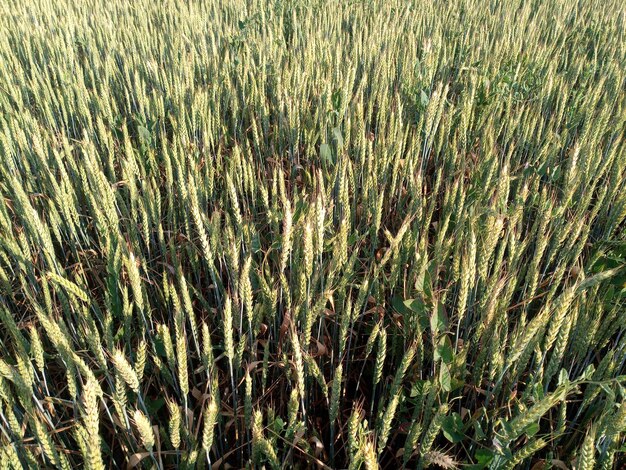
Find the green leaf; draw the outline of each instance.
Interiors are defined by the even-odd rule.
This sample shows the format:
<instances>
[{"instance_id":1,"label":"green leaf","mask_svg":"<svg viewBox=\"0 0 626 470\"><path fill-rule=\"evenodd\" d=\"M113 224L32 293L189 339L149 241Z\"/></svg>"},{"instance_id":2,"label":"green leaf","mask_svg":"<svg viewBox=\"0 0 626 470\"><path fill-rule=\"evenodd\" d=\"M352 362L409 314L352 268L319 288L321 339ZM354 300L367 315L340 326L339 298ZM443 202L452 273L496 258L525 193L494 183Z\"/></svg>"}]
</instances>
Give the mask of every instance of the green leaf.
<instances>
[{"instance_id":1,"label":"green leaf","mask_svg":"<svg viewBox=\"0 0 626 470\"><path fill-rule=\"evenodd\" d=\"M599 385L605 392L611 400L614 400L615 398L615 394L613 390L609 388L609 386L605 383L600 383Z\"/></svg>"},{"instance_id":2,"label":"green leaf","mask_svg":"<svg viewBox=\"0 0 626 470\"><path fill-rule=\"evenodd\" d=\"M593 375L595 372L595 368L594 364L589 364L591 365L587 366L583 373L581 377L581 379L585 380L589 380L592 379Z\"/></svg>"},{"instance_id":3,"label":"green leaf","mask_svg":"<svg viewBox=\"0 0 626 470\"><path fill-rule=\"evenodd\" d=\"M336 90L331 94L331 99L334 111L339 111L339 110L341 106L341 101L342 95L341 90Z\"/></svg>"},{"instance_id":4,"label":"green leaf","mask_svg":"<svg viewBox=\"0 0 626 470\"><path fill-rule=\"evenodd\" d=\"M251 250L253 253L257 253L261 251L261 244L260 237L258 233L255 233L251 238Z\"/></svg>"},{"instance_id":5,"label":"green leaf","mask_svg":"<svg viewBox=\"0 0 626 470\"><path fill-rule=\"evenodd\" d=\"M154 340L154 346L157 356L162 357L167 357L165 347L160 337L156 336L155 336L153 342Z\"/></svg>"},{"instance_id":6,"label":"green leaf","mask_svg":"<svg viewBox=\"0 0 626 470\"><path fill-rule=\"evenodd\" d=\"M344 144L344 142L342 134L339 128L335 126L332 130L332 133L337 143L337 148L342 148Z\"/></svg>"},{"instance_id":7,"label":"green leaf","mask_svg":"<svg viewBox=\"0 0 626 470\"><path fill-rule=\"evenodd\" d=\"M502 428L504 432L501 434L506 435L511 435L513 432L510 422L502 419L499 419L496 423L503 427Z\"/></svg>"},{"instance_id":8,"label":"green leaf","mask_svg":"<svg viewBox=\"0 0 626 470\"><path fill-rule=\"evenodd\" d=\"M429 322L426 306L422 299L417 298L413 299L406 299L406 300L399 296L394 296L391 301L392 307L399 313L404 316L408 316L412 314L417 314L419 323L422 329L427 329Z\"/></svg>"},{"instance_id":9,"label":"green leaf","mask_svg":"<svg viewBox=\"0 0 626 470\"><path fill-rule=\"evenodd\" d=\"M464 426L460 415L455 412L448 416L443 419L442 426L442 430L445 437L452 443L457 443L462 441L465 437L463 430Z\"/></svg>"},{"instance_id":10,"label":"green leaf","mask_svg":"<svg viewBox=\"0 0 626 470\"><path fill-rule=\"evenodd\" d=\"M415 289L419 292L424 292L424 290L425 280L428 273L425 266L424 267L417 275L415 283Z\"/></svg>"},{"instance_id":11,"label":"green leaf","mask_svg":"<svg viewBox=\"0 0 626 470\"><path fill-rule=\"evenodd\" d=\"M626 260L626 242L620 242L618 243L612 247L612 251L620 258L624 260Z\"/></svg>"},{"instance_id":12,"label":"green leaf","mask_svg":"<svg viewBox=\"0 0 626 470\"><path fill-rule=\"evenodd\" d=\"M447 318L446 320L443 304L437 303L436 307L433 310L430 320L430 324L433 335L437 335L439 332L444 331L447 327Z\"/></svg>"},{"instance_id":13,"label":"green leaf","mask_svg":"<svg viewBox=\"0 0 626 470\"><path fill-rule=\"evenodd\" d=\"M544 389L541 383L537 382L539 383L535 383L532 390L535 401L538 401L544 398Z\"/></svg>"},{"instance_id":14,"label":"green leaf","mask_svg":"<svg viewBox=\"0 0 626 470\"><path fill-rule=\"evenodd\" d=\"M333 161L332 152L330 147L327 143L323 143L320 147L320 158L325 162L329 163L333 163Z\"/></svg>"},{"instance_id":15,"label":"green leaf","mask_svg":"<svg viewBox=\"0 0 626 470\"><path fill-rule=\"evenodd\" d=\"M447 364L452 364L454 357L454 353L452 347L451 341L448 335L443 335L439 340L434 352L434 357L435 361L442 360Z\"/></svg>"},{"instance_id":16,"label":"green leaf","mask_svg":"<svg viewBox=\"0 0 626 470\"><path fill-rule=\"evenodd\" d=\"M609 255L604 255L599 258L593 265L591 269L592 273L598 273L606 271L617 268L621 266L623 262L620 258L613 257Z\"/></svg>"},{"instance_id":17,"label":"green leaf","mask_svg":"<svg viewBox=\"0 0 626 470\"><path fill-rule=\"evenodd\" d=\"M426 307L424 303L421 299L410 299L406 300L403 302L406 307L407 308L411 311L418 314L423 315L425 312Z\"/></svg>"},{"instance_id":18,"label":"green leaf","mask_svg":"<svg viewBox=\"0 0 626 470\"><path fill-rule=\"evenodd\" d=\"M485 439L486 435L479 421L474 421L473 424L475 434L475 438L476 440L480 440Z\"/></svg>"},{"instance_id":19,"label":"green leaf","mask_svg":"<svg viewBox=\"0 0 626 470\"><path fill-rule=\"evenodd\" d=\"M151 145L152 140L150 131L145 127L139 124L138 129L138 133L142 144L147 146Z\"/></svg>"},{"instance_id":20,"label":"green leaf","mask_svg":"<svg viewBox=\"0 0 626 470\"><path fill-rule=\"evenodd\" d=\"M453 377L451 383L451 391L454 391L463 388L465 385L465 381L457 378Z\"/></svg>"},{"instance_id":21,"label":"green leaf","mask_svg":"<svg viewBox=\"0 0 626 470\"><path fill-rule=\"evenodd\" d=\"M443 391L449 392L452 389L451 384L452 379L448 365L442 362L440 366L439 375L439 381Z\"/></svg>"},{"instance_id":22,"label":"green leaf","mask_svg":"<svg viewBox=\"0 0 626 470\"><path fill-rule=\"evenodd\" d=\"M427 381L421 380L417 380L419 381L414 382L411 388L410 395L411 398L415 398L415 397L424 395L428 387L429 382Z\"/></svg>"},{"instance_id":23,"label":"green leaf","mask_svg":"<svg viewBox=\"0 0 626 470\"><path fill-rule=\"evenodd\" d=\"M165 399L162 397L154 399L152 399L148 397L147 396L144 400L149 413L153 415L156 415L161 408L162 408L165 403Z\"/></svg>"},{"instance_id":24,"label":"green leaf","mask_svg":"<svg viewBox=\"0 0 626 470\"><path fill-rule=\"evenodd\" d=\"M274 430L281 430L284 428L285 424L285 422L279 417L277 417L274 421Z\"/></svg>"},{"instance_id":25,"label":"green leaf","mask_svg":"<svg viewBox=\"0 0 626 470\"><path fill-rule=\"evenodd\" d=\"M460 377L465 377L466 367L467 355L468 347L464 346L455 353L453 360L452 368L455 372L455 376L456 375Z\"/></svg>"},{"instance_id":26,"label":"green leaf","mask_svg":"<svg viewBox=\"0 0 626 470\"><path fill-rule=\"evenodd\" d=\"M533 423L531 424L525 428L524 432L525 432L527 436L531 437L533 436L539 431L540 427L539 428L539 423Z\"/></svg>"},{"instance_id":27,"label":"green leaf","mask_svg":"<svg viewBox=\"0 0 626 470\"><path fill-rule=\"evenodd\" d=\"M475 454L475 458L480 466L479 468L485 468L493 461L494 455L492 451L488 449L478 449Z\"/></svg>"},{"instance_id":28,"label":"green leaf","mask_svg":"<svg viewBox=\"0 0 626 470\"><path fill-rule=\"evenodd\" d=\"M410 310L406 303L411 301L411 299L405 301L402 297L398 296L394 296L391 301L392 307L399 313L403 315L406 315L410 313Z\"/></svg>"}]
</instances>

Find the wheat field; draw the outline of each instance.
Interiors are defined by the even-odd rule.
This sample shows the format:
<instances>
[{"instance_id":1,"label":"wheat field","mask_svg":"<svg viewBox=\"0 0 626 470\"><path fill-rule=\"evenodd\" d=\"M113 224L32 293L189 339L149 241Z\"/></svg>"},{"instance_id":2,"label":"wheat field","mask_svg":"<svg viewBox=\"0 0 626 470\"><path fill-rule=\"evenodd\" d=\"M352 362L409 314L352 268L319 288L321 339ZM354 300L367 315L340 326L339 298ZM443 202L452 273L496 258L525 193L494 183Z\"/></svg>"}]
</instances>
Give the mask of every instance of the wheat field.
<instances>
[{"instance_id":1,"label":"wheat field","mask_svg":"<svg viewBox=\"0 0 626 470\"><path fill-rule=\"evenodd\" d=\"M626 459L626 5L621 0L452 0L448 2L420 0L4 0L0 6L0 467L16 469L319 468L380 469L618 469Z\"/></svg>"}]
</instances>

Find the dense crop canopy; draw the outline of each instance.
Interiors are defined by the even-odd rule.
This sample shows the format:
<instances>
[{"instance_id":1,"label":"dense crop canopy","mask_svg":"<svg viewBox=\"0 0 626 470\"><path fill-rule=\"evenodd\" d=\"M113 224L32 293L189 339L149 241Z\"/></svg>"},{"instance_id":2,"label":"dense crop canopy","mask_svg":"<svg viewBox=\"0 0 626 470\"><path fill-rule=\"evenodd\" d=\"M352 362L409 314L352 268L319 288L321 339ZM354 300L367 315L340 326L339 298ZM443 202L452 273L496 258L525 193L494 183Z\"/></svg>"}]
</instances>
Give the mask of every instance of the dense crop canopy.
<instances>
[{"instance_id":1,"label":"dense crop canopy","mask_svg":"<svg viewBox=\"0 0 626 470\"><path fill-rule=\"evenodd\" d=\"M615 468L626 456L626 6L621 0L413 0L214 0L3 0L0 7L0 466L18 468L422 468Z\"/></svg>"}]
</instances>

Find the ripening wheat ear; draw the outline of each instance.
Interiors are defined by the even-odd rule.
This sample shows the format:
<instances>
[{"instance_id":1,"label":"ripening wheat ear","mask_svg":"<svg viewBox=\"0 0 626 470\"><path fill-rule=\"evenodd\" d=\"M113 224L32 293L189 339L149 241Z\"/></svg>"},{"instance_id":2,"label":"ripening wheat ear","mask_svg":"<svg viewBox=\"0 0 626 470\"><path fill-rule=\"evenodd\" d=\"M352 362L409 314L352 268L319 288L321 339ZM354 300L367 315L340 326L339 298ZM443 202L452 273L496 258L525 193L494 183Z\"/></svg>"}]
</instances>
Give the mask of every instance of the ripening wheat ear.
<instances>
[{"instance_id":1,"label":"ripening wheat ear","mask_svg":"<svg viewBox=\"0 0 626 470\"><path fill-rule=\"evenodd\" d=\"M248 368L246 368L244 379L245 386L244 403L244 422L246 427L249 428L251 424L252 412L252 378L249 372Z\"/></svg>"},{"instance_id":2,"label":"ripening wheat ear","mask_svg":"<svg viewBox=\"0 0 626 470\"><path fill-rule=\"evenodd\" d=\"M307 220L304 227L303 232L303 245L304 267L304 271L306 279L310 279L312 275L313 271L314 256L313 239L313 230L310 221Z\"/></svg>"},{"instance_id":3,"label":"ripening wheat ear","mask_svg":"<svg viewBox=\"0 0 626 470\"><path fill-rule=\"evenodd\" d=\"M252 451L253 461L256 463L260 463L261 459L265 458L273 469L277 469L281 467L275 450L269 441L264 437L263 424L263 416L260 410L256 409L254 412L252 426Z\"/></svg>"},{"instance_id":4,"label":"ripening wheat ear","mask_svg":"<svg viewBox=\"0 0 626 470\"><path fill-rule=\"evenodd\" d=\"M595 447L596 427L592 425L588 430L577 457L576 468L580 470L593 470L595 466Z\"/></svg>"},{"instance_id":5,"label":"ripening wheat ear","mask_svg":"<svg viewBox=\"0 0 626 470\"><path fill-rule=\"evenodd\" d=\"M47 272L47 278L57 285L62 287L71 295L83 301L84 302L88 302L89 296L80 287L71 281L67 279L52 272Z\"/></svg>"},{"instance_id":6,"label":"ripening wheat ear","mask_svg":"<svg viewBox=\"0 0 626 470\"><path fill-rule=\"evenodd\" d=\"M150 451L154 445L155 441L154 433L149 419L145 415L142 411L136 410L133 415L135 425L140 437L142 445L148 450Z\"/></svg>"},{"instance_id":7,"label":"ripening wheat ear","mask_svg":"<svg viewBox=\"0 0 626 470\"><path fill-rule=\"evenodd\" d=\"M439 408L422 438L419 451L421 457L424 458L428 453L431 449L434 442L441 428L444 418L447 413L448 409L448 405L443 405L439 407Z\"/></svg>"},{"instance_id":8,"label":"ripening wheat ear","mask_svg":"<svg viewBox=\"0 0 626 470\"><path fill-rule=\"evenodd\" d=\"M137 375L121 350L115 350L112 358L115 368L119 375L134 393L138 394L140 390L140 384Z\"/></svg>"},{"instance_id":9,"label":"ripening wheat ear","mask_svg":"<svg viewBox=\"0 0 626 470\"><path fill-rule=\"evenodd\" d=\"M334 423L338 416L340 397L342 386L343 364L340 363L335 369L335 373L333 379L331 395L330 403L329 416L331 423Z\"/></svg>"},{"instance_id":10,"label":"ripening wheat ear","mask_svg":"<svg viewBox=\"0 0 626 470\"><path fill-rule=\"evenodd\" d=\"M298 335L293 328L291 337L292 341L294 364L295 368L296 384L299 394L301 400L303 400L305 396L305 379L304 366L301 347ZM306 413L306 410L302 409L303 413Z\"/></svg>"},{"instance_id":11,"label":"ripening wheat ear","mask_svg":"<svg viewBox=\"0 0 626 470\"><path fill-rule=\"evenodd\" d=\"M147 359L147 342L143 339L139 344L137 348L136 358L135 365L135 371L140 383L142 381L146 365Z\"/></svg>"},{"instance_id":12,"label":"ripening wheat ear","mask_svg":"<svg viewBox=\"0 0 626 470\"><path fill-rule=\"evenodd\" d=\"M206 370L207 377L210 379L214 379L216 380L215 374L214 361L213 347L212 343L211 336L208 325L203 322L201 327L202 337L202 362ZM211 385L213 388L213 380L212 380Z\"/></svg>"},{"instance_id":13,"label":"ripening wheat ear","mask_svg":"<svg viewBox=\"0 0 626 470\"><path fill-rule=\"evenodd\" d=\"M424 460L429 467L433 464L440 468L449 470L458 468L458 464L453 457L441 451L437 450L431 450L425 455Z\"/></svg>"},{"instance_id":14,"label":"ripening wheat ear","mask_svg":"<svg viewBox=\"0 0 626 470\"><path fill-rule=\"evenodd\" d=\"M280 271L284 272L288 264L292 246L292 214L291 205L288 199L284 199L283 203L284 207L282 243L280 263Z\"/></svg>"},{"instance_id":15,"label":"ripening wheat ear","mask_svg":"<svg viewBox=\"0 0 626 470\"><path fill-rule=\"evenodd\" d=\"M35 327L31 325L29 328L30 332L31 346L31 352L33 356L35 364L40 372L44 371L45 364L44 359L44 351L42 343L38 333Z\"/></svg>"},{"instance_id":16,"label":"ripening wheat ear","mask_svg":"<svg viewBox=\"0 0 626 470\"><path fill-rule=\"evenodd\" d=\"M381 329L378 334L377 354L376 357L374 369L374 375L373 384L376 385L381 381L382 375L386 354L387 333L385 329Z\"/></svg>"},{"instance_id":17,"label":"ripening wheat ear","mask_svg":"<svg viewBox=\"0 0 626 470\"><path fill-rule=\"evenodd\" d=\"M83 398L84 416L84 424L86 432L85 437L87 441L87 449L88 453L85 457L89 468L96 470L105 468L102 458L100 437L99 420L99 400L102 394L99 384L94 379L89 379L84 388Z\"/></svg>"},{"instance_id":18,"label":"ripening wheat ear","mask_svg":"<svg viewBox=\"0 0 626 470\"><path fill-rule=\"evenodd\" d=\"M250 280L251 264L251 256L247 256L245 260L239 276L239 296L240 300L243 304L244 309L249 328L249 333L253 334L252 328L254 312L253 311L253 298L252 285Z\"/></svg>"},{"instance_id":19,"label":"ripening wheat ear","mask_svg":"<svg viewBox=\"0 0 626 470\"><path fill-rule=\"evenodd\" d=\"M39 420L34 420L34 426L35 434L40 446L48 460L54 464L54 466L65 469L70 467L67 464L67 460L64 454L59 454L55 446L50 433L46 427L43 426Z\"/></svg>"},{"instance_id":20,"label":"ripening wheat ear","mask_svg":"<svg viewBox=\"0 0 626 470\"><path fill-rule=\"evenodd\" d=\"M169 421L168 425L169 435L170 441L175 449L179 449L181 442L181 414L180 409L177 403L172 399L167 398L166 402L169 414Z\"/></svg>"},{"instance_id":21,"label":"ripening wheat ear","mask_svg":"<svg viewBox=\"0 0 626 470\"><path fill-rule=\"evenodd\" d=\"M205 452L209 461L209 453L213 444L214 440L214 429L217 422L218 412L218 408L217 403L213 400L211 400L206 407L204 411L203 418L204 419L203 430L202 445Z\"/></svg>"},{"instance_id":22,"label":"ripening wheat ear","mask_svg":"<svg viewBox=\"0 0 626 470\"><path fill-rule=\"evenodd\" d=\"M187 362L187 338L184 326L184 315L181 307L179 298L174 289L172 287L171 292L174 308L174 313L176 360L178 376L178 381L185 407L187 403L187 396L189 393L189 380Z\"/></svg>"},{"instance_id":23,"label":"ripening wheat ear","mask_svg":"<svg viewBox=\"0 0 626 470\"><path fill-rule=\"evenodd\" d=\"M363 456L364 461L366 470L378 470L379 468L378 460L376 454L376 449L374 443L367 439L362 445L361 451Z\"/></svg>"},{"instance_id":24,"label":"ripening wheat ear","mask_svg":"<svg viewBox=\"0 0 626 470\"><path fill-rule=\"evenodd\" d=\"M234 343L233 338L233 323L232 302L230 297L226 297L224 309L223 313L224 315L223 321L224 341L225 353L228 359L232 362L235 357Z\"/></svg>"},{"instance_id":25,"label":"ripening wheat ear","mask_svg":"<svg viewBox=\"0 0 626 470\"><path fill-rule=\"evenodd\" d=\"M391 429L391 425L402 397L401 385L407 370L414 359L417 348L417 343L409 345L397 370L390 388L389 393L390 399L385 410L380 419L378 441L378 454L382 453L385 448Z\"/></svg>"},{"instance_id":26,"label":"ripening wheat ear","mask_svg":"<svg viewBox=\"0 0 626 470\"><path fill-rule=\"evenodd\" d=\"M123 258L126 269L130 282L133 293L135 304L139 312L144 312L144 299L140 274L136 259L133 253L131 252L128 257Z\"/></svg>"}]
</instances>

